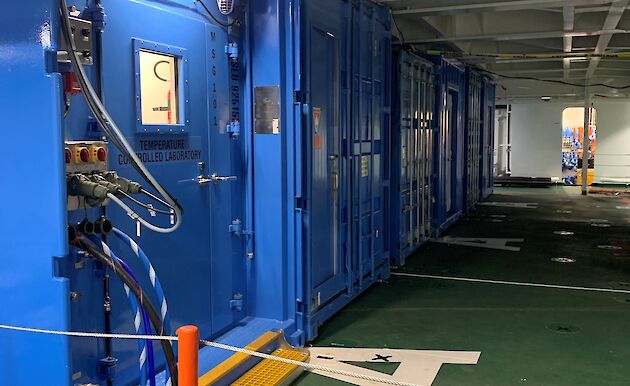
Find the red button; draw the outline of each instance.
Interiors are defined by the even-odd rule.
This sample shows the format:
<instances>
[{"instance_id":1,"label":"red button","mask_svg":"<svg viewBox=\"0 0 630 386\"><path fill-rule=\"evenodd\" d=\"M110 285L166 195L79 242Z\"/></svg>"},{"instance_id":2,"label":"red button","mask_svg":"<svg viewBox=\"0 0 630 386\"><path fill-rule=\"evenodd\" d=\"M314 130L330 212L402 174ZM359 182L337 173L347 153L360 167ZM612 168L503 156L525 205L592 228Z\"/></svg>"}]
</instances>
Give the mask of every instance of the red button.
<instances>
[{"instance_id":1,"label":"red button","mask_svg":"<svg viewBox=\"0 0 630 386\"><path fill-rule=\"evenodd\" d=\"M80 150L80 160L84 163L85 163L89 162L90 158L89 156L89 152L87 148L84 148Z\"/></svg>"},{"instance_id":2,"label":"red button","mask_svg":"<svg viewBox=\"0 0 630 386\"><path fill-rule=\"evenodd\" d=\"M97 149L97 157L98 161L103 162L105 162L107 158L107 153L105 149L101 147Z\"/></svg>"}]
</instances>

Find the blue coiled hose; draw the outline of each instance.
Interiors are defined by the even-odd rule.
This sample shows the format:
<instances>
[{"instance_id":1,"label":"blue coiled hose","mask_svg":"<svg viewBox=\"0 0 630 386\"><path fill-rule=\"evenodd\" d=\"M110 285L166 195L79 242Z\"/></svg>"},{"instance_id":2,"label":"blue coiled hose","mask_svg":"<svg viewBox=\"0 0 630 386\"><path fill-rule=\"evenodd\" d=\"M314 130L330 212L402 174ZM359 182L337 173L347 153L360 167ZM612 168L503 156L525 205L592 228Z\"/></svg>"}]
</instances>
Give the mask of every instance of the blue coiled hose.
<instances>
[{"instance_id":1,"label":"blue coiled hose","mask_svg":"<svg viewBox=\"0 0 630 386\"><path fill-rule=\"evenodd\" d=\"M159 333L170 334L171 330L167 303L163 290L154 268L147 256L134 240L126 234L117 228L113 228L114 235L127 244L141 261L147 272L151 283L155 290L160 306L160 312L164 331ZM166 369L166 386L171 386L171 376L168 367Z\"/></svg>"}]
</instances>

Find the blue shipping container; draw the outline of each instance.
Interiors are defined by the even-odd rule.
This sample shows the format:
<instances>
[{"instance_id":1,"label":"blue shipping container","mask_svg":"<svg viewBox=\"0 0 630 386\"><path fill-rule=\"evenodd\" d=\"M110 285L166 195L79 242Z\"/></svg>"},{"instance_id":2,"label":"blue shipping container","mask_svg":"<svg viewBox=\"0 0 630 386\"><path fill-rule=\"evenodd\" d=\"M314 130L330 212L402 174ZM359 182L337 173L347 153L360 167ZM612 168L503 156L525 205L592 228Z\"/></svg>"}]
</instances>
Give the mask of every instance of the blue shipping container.
<instances>
[{"instance_id":1,"label":"blue shipping container","mask_svg":"<svg viewBox=\"0 0 630 386\"><path fill-rule=\"evenodd\" d=\"M457 64L440 57L431 57L429 58L436 66L436 97L435 116L437 128L434 138L434 155L433 160L434 166L433 201L434 207L432 219L432 235L439 235L454 222L462 216L464 200L464 160L465 144L464 133L465 85L464 69Z\"/></svg>"},{"instance_id":2,"label":"blue shipping container","mask_svg":"<svg viewBox=\"0 0 630 386\"><path fill-rule=\"evenodd\" d=\"M291 337L294 343L302 344L314 338L321 324L370 285L389 275L388 217L389 213L388 164L390 109L391 38L389 10L368 1L325 0L296 2L290 7L272 2L261 1L254 4L249 41L254 107L260 102L256 94L274 86L279 90L273 98L278 101L279 109L275 130L253 133L253 211L255 238L251 273L257 278L249 294L256 316L296 320L296 330ZM282 272L283 281L278 280L277 272Z\"/></svg>"},{"instance_id":3,"label":"blue shipping container","mask_svg":"<svg viewBox=\"0 0 630 386\"><path fill-rule=\"evenodd\" d=\"M466 95L465 118L465 157L466 161L465 176L465 197L464 207L465 211L470 211L479 200L481 196L481 183L482 141L482 133L483 129L482 124L482 106L483 76L470 67L466 67Z\"/></svg>"},{"instance_id":4,"label":"blue shipping container","mask_svg":"<svg viewBox=\"0 0 630 386\"><path fill-rule=\"evenodd\" d=\"M465 210L467 211L473 208L475 204L489 196L493 190L493 153L494 131L495 97L495 86L491 79L470 67L466 68L466 91L467 95L465 117L466 159Z\"/></svg>"},{"instance_id":5,"label":"blue shipping container","mask_svg":"<svg viewBox=\"0 0 630 386\"><path fill-rule=\"evenodd\" d=\"M483 130L482 141L481 184L481 198L486 199L493 192L494 180L494 146L495 116L496 106L495 102L496 98L496 84L489 78L484 76L482 91L482 126Z\"/></svg>"},{"instance_id":6,"label":"blue shipping container","mask_svg":"<svg viewBox=\"0 0 630 386\"><path fill-rule=\"evenodd\" d=\"M394 50L395 66L393 73L394 82L391 145L391 218L390 224L391 234L390 246L393 266L403 266L405 259L431 236L431 211L433 172L433 145L435 100L434 77L432 63L404 50Z\"/></svg>"}]
</instances>

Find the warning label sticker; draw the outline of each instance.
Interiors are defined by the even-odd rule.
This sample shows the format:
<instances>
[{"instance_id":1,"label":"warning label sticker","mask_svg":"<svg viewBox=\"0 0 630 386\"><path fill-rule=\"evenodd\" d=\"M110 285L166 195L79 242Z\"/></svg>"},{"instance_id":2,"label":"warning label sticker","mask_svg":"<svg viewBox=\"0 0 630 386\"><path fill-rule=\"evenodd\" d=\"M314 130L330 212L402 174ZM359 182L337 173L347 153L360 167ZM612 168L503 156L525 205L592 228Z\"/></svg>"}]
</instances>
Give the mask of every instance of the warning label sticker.
<instances>
[{"instance_id":1,"label":"warning label sticker","mask_svg":"<svg viewBox=\"0 0 630 386\"><path fill-rule=\"evenodd\" d=\"M370 156L362 156L361 159L361 177L365 177L369 176L369 170Z\"/></svg>"},{"instance_id":2,"label":"warning label sticker","mask_svg":"<svg viewBox=\"0 0 630 386\"><path fill-rule=\"evenodd\" d=\"M313 146L315 150L321 150L321 136L317 134L313 136Z\"/></svg>"},{"instance_id":3,"label":"warning label sticker","mask_svg":"<svg viewBox=\"0 0 630 386\"><path fill-rule=\"evenodd\" d=\"M320 121L321 113L321 109L317 107L313 107L312 111L313 117L313 129L316 134L319 132Z\"/></svg>"}]
</instances>

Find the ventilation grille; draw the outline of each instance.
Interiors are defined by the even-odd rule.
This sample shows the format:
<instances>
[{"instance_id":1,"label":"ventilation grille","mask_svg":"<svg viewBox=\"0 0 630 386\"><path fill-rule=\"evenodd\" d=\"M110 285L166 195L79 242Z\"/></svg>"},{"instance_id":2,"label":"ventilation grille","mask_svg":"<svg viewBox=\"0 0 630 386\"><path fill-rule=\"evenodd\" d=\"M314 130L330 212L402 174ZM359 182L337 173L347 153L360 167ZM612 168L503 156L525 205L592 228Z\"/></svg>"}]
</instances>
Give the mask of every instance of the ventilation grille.
<instances>
[{"instance_id":1,"label":"ventilation grille","mask_svg":"<svg viewBox=\"0 0 630 386\"><path fill-rule=\"evenodd\" d=\"M234 6L234 0L217 0L217 5L220 12L224 15L228 15L232 13Z\"/></svg>"}]
</instances>

